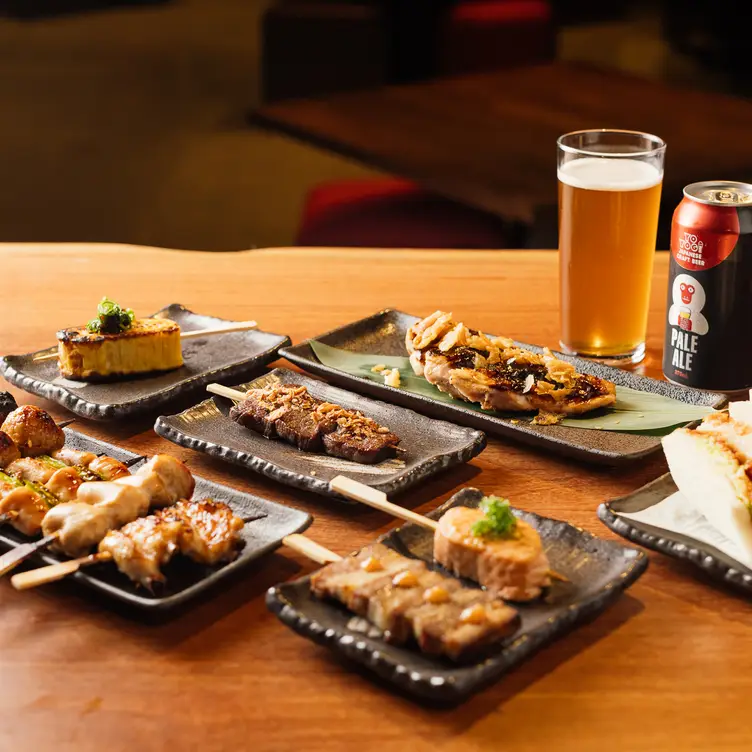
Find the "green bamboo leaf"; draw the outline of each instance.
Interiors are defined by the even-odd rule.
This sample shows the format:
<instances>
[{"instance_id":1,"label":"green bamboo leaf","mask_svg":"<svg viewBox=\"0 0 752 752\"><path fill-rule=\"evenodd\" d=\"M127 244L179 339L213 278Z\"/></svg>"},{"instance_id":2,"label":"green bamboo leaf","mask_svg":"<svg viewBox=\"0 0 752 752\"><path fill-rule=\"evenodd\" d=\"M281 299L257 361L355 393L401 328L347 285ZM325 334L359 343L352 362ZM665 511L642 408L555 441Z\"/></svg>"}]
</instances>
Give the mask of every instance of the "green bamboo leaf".
<instances>
[{"instance_id":1,"label":"green bamboo leaf","mask_svg":"<svg viewBox=\"0 0 752 752\"><path fill-rule=\"evenodd\" d=\"M713 408L689 404L660 395L616 385L617 399L614 407L595 411L584 415L565 418L559 425L585 429L635 433L657 436L665 435L678 426L700 419L713 412ZM358 377L364 378L383 384L383 377L371 369L378 364L400 370L401 390L497 417L525 421L532 420L532 413L507 412L483 410L479 405L458 400L439 390L423 378L415 375L407 357L352 352L333 347L311 340L310 345L318 359L325 365Z\"/></svg>"}]
</instances>

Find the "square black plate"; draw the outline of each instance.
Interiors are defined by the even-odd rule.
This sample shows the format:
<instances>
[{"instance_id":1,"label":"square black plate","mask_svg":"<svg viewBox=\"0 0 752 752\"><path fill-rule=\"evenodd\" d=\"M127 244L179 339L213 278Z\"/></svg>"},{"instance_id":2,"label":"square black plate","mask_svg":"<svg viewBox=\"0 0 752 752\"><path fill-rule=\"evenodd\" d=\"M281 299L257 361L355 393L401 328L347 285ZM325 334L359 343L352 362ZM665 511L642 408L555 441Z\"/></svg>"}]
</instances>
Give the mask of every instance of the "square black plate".
<instances>
[{"instance_id":1,"label":"square black plate","mask_svg":"<svg viewBox=\"0 0 752 752\"><path fill-rule=\"evenodd\" d=\"M678 490L671 476L667 473L630 494L601 504L597 511L599 519L614 532L623 537L647 548L681 560L689 561L709 576L744 592L748 595L752 592L752 572L720 550L709 544L679 533L652 526L636 520L620 517L619 513L635 513L657 504Z\"/></svg>"},{"instance_id":2,"label":"square black plate","mask_svg":"<svg viewBox=\"0 0 752 752\"><path fill-rule=\"evenodd\" d=\"M173 399L197 392L210 382L229 383L247 377L276 358L279 348L290 343L290 337L255 330L215 335L183 342L184 365L174 371L151 377L129 379L110 383L86 384L60 378L56 360L34 363L33 358L56 350L52 348L24 355L7 355L0 358L0 373L11 383L26 391L57 402L78 415L95 420L113 420L145 413L161 407ZM172 304L153 315L172 319L178 323L183 331L192 331L234 323L227 320L195 313L178 304Z\"/></svg>"},{"instance_id":3,"label":"square black plate","mask_svg":"<svg viewBox=\"0 0 752 752\"><path fill-rule=\"evenodd\" d=\"M148 611L164 613L183 605L212 589L259 557L281 545L282 539L287 535L305 530L312 522L311 515L202 478L195 476L196 483L194 499L209 497L227 503L241 517L248 519L242 533L245 545L236 559L228 564L212 567L199 565L179 555L163 570L168 581L159 593L153 595L133 583L111 564L103 563L79 571L71 577L81 583L129 606ZM66 428L66 446L99 454L104 453L123 461L134 459L139 455ZM0 531L0 544L5 550L31 540L7 526L1 526ZM67 559L45 551L35 556L48 565Z\"/></svg>"},{"instance_id":4,"label":"square black plate","mask_svg":"<svg viewBox=\"0 0 752 752\"><path fill-rule=\"evenodd\" d=\"M307 341L281 349L279 354L307 371L322 375L331 381L375 397L408 407L431 416L464 424L562 454L600 463L613 464L634 460L660 450L660 438L652 436L574 428L560 425L540 426L525 422L512 423L512 418L491 415L474 410L459 401L447 403L387 386L382 383L353 375L323 364L319 361ZM406 330L420 318L392 309L387 309L369 317L346 325L313 339L330 346L352 351L385 355L406 355L405 342ZM669 382L652 379L583 359L557 353L557 357L572 363L579 371L606 379L620 385L673 398L690 404L719 407L726 403L725 397L682 387ZM520 346L540 353L541 347L517 342Z\"/></svg>"},{"instance_id":5,"label":"square black plate","mask_svg":"<svg viewBox=\"0 0 752 752\"><path fill-rule=\"evenodd\" d=\"M262 474L275 480L297 488L346 500L329 489L329 481L337 475L343 474L390 495L407 489L444 469L466 462L481 452L486 445L486 437L482 432L425 417L405 408L372 400L330 385L306 375L284 369L276 369L239 388L263 387L273 383L288 383L306 386L314 396L351 409L356 409L390 429L400 437L403 450L394 458L375 465L362 464L317 453L301 451L286 442L271 440L232 421L228 416L232 401L216 396L176 415L158 417L154 430L161 436L180 445L212 455Z\"/></svg>"},{"instance_id":6,"label":"square black plate","mask_svg":"<svg viewBox=\"0 0 752 752\"><path fill-rule=\"evenodd\" d=\"M563 635L576 624L601 612L641 575L647 567L648 557L641 551L598 538L567 523L515 509L516 514L537 529L543 540L552 568L568 578L569 582L555 582L545 598L532 603L517 605L521 616L521 625L518 631L482 662L460 666L421 654L418 650L391 645L365 631L352 628L354 620L351 614L337 604L317 599L310 594L309 576L271 588L267 593L267 606L286 624L300 634L328 647L367 668L411 695L440 702L457 703L497 680L545 644ZM422 527L408 524L381 537L383 542L403 554L432 562L433 534ZM468 487L462 490L429 516L436 519L453 505L477 506L483 497L482 491Z\"/></svg>"}]
</instances>

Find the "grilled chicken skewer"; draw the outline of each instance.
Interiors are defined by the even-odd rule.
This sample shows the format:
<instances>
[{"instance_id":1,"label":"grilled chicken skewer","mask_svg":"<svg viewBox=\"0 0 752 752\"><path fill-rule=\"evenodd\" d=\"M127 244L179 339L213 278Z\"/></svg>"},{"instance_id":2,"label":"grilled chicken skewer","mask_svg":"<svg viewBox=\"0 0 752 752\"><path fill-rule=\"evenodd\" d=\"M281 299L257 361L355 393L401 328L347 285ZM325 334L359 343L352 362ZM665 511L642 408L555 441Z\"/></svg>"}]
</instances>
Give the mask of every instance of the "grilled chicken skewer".
<instances>
[{"instance_id":1,"label":"grilled chicken skewer","mask_svg":"<svg viewBox=\"0 0 752 752\"><path fill-rule=\"evenodd\" d=\"M154 583L165 581L161 569L177 552L201 564L211 566L230 561L235 558L243 543L240 533L245 522L233 513L229 505L209 499L199 501L180 500L174 505L133 521L119 529L110 531L100 543L97 553L70 561L41 568L14 576L11 581L16 589L26 589L59 580L83 567L112 560L120 571L136 583L150 589Z\"/></svg>"},{"instance_id":2,"label":"grilled chicken skewer","mask_svg":"<svg viewBox=\"0 0 752 752\"><path fill-rule=\"evenodd\" d=\"M0 558L0 574L4 574L39 549L51 545L72 557L80 556L99 543L109 531L146 514L151 506L157 508L170 505L182 498L190 498L196 482L183 463L167 455L156 455L133 475L112 481L82 483L78 489L76 501L61 503L48 510L42 520L43 539L12 550Z\"/></svg>"},{"instance_id":3,"label":"grilled chicken skewer","mask_svg":"<svg viewBox=\"0 0 752 752\"><path fill-rule=\"evenodd\" d=\"M446 569L461 577L475 581L503 599L519 602L532 600L540 596L544 588L550 586L552 578L565 579L552 572L539 535L532 526L508 512L507 519L510 529L507 535L478 535L476 526L484 520L486 513L482 508L455 507L449 510L436 521L388 502L384 493L346 477L337 475L330 483L331 489L347 497L361 502L399 518L426 528L434 533L434 559Z\"/></svg>"}]
</instances>

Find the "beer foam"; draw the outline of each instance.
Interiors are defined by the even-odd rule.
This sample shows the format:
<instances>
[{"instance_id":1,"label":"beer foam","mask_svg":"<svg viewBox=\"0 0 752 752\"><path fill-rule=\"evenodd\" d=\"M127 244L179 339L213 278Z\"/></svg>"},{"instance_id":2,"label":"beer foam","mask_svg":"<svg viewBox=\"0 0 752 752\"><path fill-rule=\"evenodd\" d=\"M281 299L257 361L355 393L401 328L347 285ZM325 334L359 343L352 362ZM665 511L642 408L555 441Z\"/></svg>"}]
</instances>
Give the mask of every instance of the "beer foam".
<instances>
[{"instance_id":1,"label":"beer foam","mask_svg":"<svg viewBox=\"0 0 752 752\"><path fill-rule=\"evenodd\" d=\"M558 169L558 179L565 184L578 188L605 191L630 191L643 190L654 186L661 182L662 174L654 165L640 160L624 158L610 158L584 157L568 161Z\"/></svg>"}]
</instances>

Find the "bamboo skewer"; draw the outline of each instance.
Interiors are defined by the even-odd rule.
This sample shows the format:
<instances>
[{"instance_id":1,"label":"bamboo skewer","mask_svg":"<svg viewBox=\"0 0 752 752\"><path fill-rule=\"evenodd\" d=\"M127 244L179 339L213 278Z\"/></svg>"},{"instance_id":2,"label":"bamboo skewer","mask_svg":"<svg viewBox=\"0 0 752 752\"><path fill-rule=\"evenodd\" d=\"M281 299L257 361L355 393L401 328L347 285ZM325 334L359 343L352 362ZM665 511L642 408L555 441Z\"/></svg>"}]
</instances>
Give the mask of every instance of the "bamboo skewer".
<instances>
[{"instance_id":1,"label":"bamboo skewer","mask_svg":"<svg viewBox=\"0 0 752 752\"><path fill-rule=\"evenodd\" d=\"M11 570L38 551L53 543L57 538L59 534L55 533L33 542L23 544L9 551L0 557L0 576L4 575Z\"/></svg>"},{"instance_id":2,"label":"bamboo skewer","mask_svg":"<svg viewBox=\"0 0 752 752\"><path fill-rule=\"evenodd\" d=\"M319 564L326 564L338 561L343 558L309 538L300 534L292 534L282 539L283 544Z\"/></svg>"},{"instance_id":3,"label":"bamboo skewer","mask_svg":"<svg viewBox=\"0 0 752 752\"><path fill-rule=\"evenodd\" d=\"M206 386L206 391L226 398L238 402L242 401L246 399L246 393L217 383L211 383Z\"/></svg>"},{"instance_id":4,"label":"bamboo skewer","mask_svg":"<svg viewBox=\"0 0 752 752\"><path fill-rule=\"evenodd\" d=\"M180 336L182 340L191 339L220 334L253 330L259 326L255 320L248 320L250 321L238 322L227 326L188 331L181 331ZM33 358L33 362L42 362L57 359L58 355L57 349L53 352L43 354Z\"/></svg>"},{"instance_id":5,"label":"bamboo skewer","mask_svg":"<svg viewBox=\"0 0 752 752\"><path fill-rule=\"evenodd\" d=\"M338 475L329 482L330 489L339 493L346 497L360 502L398 518L421 526L435 532L438 527L438 522L388 501L385 493L344 476Z\"/></svg>"},{"instance_id":6,"label":"bamboo skewer","mask_svg":"<svg viewBox=\"0 0 752 752\"><path fill-rule=\"evenodd\" d=\"M16 590L24 590L33 588L59 580L78 571L83 567L107 561L112 558L110 553L97 553L75 559L17 574L11 577L11 583Z\"/></svg>"}]
</instances>

